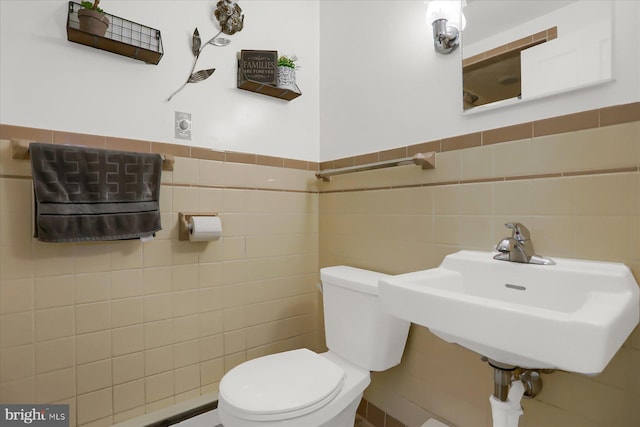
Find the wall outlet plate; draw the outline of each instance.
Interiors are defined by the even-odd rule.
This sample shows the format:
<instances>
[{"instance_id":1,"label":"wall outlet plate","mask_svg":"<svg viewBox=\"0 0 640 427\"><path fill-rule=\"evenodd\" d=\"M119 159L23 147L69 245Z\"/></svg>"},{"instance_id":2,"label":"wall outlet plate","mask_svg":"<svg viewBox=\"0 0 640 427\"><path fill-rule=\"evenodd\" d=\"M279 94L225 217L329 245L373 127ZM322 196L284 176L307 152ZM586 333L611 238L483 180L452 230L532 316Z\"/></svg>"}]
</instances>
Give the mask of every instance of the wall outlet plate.
<instances>
[{"instance_id":1,"label":"wall outlet plate","mask_svg":"<svg viewBox=\"0 0 640 427\"><path fill-rule=\"evenodd\" d=\"M174 124L175 134L175 138L187 140L191 140L191 132L192 128L191 115L190 113L180 112L176 111L175 114Z\"/></svg>"}]
</instances>

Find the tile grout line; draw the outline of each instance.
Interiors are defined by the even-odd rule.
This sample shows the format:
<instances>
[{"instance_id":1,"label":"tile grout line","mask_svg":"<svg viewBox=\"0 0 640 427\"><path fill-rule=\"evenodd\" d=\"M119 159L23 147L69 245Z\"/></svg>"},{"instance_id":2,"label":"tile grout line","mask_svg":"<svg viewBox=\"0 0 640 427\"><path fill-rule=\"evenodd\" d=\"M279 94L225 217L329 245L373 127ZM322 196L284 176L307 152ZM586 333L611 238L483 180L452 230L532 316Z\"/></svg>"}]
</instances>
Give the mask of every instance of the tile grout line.
<instances>
[{"instance_id":1,"label":"tile grout line","mask_svg":"<svg viewBox=\"0 0 640 427\"><path fill-rule=\"evenodd\" d=\"M640 165L626 167L599 169L594 169L579 171L569 171L534 174L519 176L476 178L472 179L410 184L369 187L362 187L346 189L324 190L300 190L281 188L267 188L248 186L247 187L241 186L194 184L170 183L162 183L161 186L180 188L199 188L208 189L231 190L263 191L268 192L285 192L309 194L323 194L345 192L353 192L386 190L453 185L459 185L496 182L553 178L561 178L581 176L587 176L622 173L634 173L640 171ZM33 177L26 175L6 175L0 174L0 179L12 179L31 180Z\"/></svg>"}]
</instances>

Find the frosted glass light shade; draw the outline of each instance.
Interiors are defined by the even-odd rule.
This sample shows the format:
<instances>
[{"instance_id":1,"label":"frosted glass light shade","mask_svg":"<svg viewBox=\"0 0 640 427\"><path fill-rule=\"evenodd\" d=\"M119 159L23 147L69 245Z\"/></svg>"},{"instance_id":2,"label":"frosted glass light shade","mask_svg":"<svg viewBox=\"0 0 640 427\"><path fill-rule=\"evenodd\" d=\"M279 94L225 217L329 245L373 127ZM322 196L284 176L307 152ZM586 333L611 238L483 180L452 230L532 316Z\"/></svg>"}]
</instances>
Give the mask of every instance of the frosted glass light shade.
<instances>
[{"instance_id":1,"label":"frosted glass light shade","mask_svg":"<svg viewBox=\"0 0 640 427\"><path fill-rule=\"evenodd\" d=\"M428 25L431 26L434 21L441 19L446 19L449 26L453 26L462 31L466 25L466 20L462 12L462 8L466 5L466 0L433 0L428 3L426 15L426 20Z\"/></svg>"}]
</instances>

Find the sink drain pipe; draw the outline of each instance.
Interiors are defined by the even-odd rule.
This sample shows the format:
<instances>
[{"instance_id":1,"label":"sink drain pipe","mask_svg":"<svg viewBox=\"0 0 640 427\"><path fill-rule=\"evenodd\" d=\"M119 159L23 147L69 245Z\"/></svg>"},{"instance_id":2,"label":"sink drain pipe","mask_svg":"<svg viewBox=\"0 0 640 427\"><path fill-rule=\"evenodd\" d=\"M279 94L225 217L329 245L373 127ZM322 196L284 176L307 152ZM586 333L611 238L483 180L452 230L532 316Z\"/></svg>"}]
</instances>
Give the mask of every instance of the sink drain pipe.
<instances>
[{"instance_id":1,"label":"sink drain pipe","mask_svg":"<svg viewBox=\"0 0 640 427\"><path fill-rule=\"evenodd\" d=\"M493 396L500 401L507 401L510 388L516 380L522 382L524 389L524 398L535 398L542 388L542 382L540 373L552 373L554 369L548 369L534 370L521 368L511 365L498 362L483 356L481 359L489 364L493 368L494 386L494 391Z\"/></svg>"},{"instance_id":2,"label":"sink drain pipe","mask_svg":"<svg viewBox=\"0 0 640 427\"><path fill-rule=\"evenodd\" d=\"M493 367L494 384L494 388L493 397L503 402L507 401L509 389L511 384L513 375L516 368L508 365L498 364L492 361L487 362Z\"/></svg>"},{"instance_id":3,"label":"sink drain pipe","mask_svg":"<svg viewBox=\"0 0 640 427\"><path fill-rule=\"evenodd\" d=\"M525 370L509 365L500 363L483 357L493 368L494 386L494 391L492 396L490 396L490 402L492 409L493 427L517 427L519 422L519 417L524 413L520 403L522 398L533 398L541 391L542 384L539 372L532 370Z\"/></svg>"},{"instance_id":4,"label":"sink drain pipe","mask_svg":"<svg viewBox=\"0 0 640 427\"><path fill-rule=\"evenodd\" d=\"M493 427L518 427L519 419L523 412L520 402L524 394L524 386L522 382L518 380L514 380L505 401L501 401L494 396L490 396L490 402L492 410Z\"/></svg>"}]
</instances>

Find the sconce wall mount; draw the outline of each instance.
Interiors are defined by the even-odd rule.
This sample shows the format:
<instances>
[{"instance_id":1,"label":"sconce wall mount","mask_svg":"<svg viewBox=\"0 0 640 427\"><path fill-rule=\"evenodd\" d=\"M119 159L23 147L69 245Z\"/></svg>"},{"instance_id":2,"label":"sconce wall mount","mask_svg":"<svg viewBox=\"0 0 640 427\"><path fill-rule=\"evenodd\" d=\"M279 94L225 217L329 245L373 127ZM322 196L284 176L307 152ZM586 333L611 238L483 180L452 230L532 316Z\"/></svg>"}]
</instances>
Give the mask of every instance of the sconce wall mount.
<instances>
[{"instance_id":1,"label":"sconce wall mount","mask_svg":"<svg viewBox=\"0 0 640 427\"><path fill-rule=\"evenodd\" d=\"M466 4L466 0L433 0L428 3L426 17L427 23L432 25L433 31L434 49L441 54L449 54L458 48L460 44L461 32L466 24L462 9Z\"/></svg>"},{"instance_id":2,"label":"sconce wall mount","mask_svg":"<svg viewBox=\"0 0 640 427\"><path fill-rule=\"evenodd\" d=\"M436 51L441 54L449 54L455 50L460 45L460 31L454 26L449 26L447 19L437 19L432 23L433 29L434 47Z\"/></svg>"}]
</instances>

